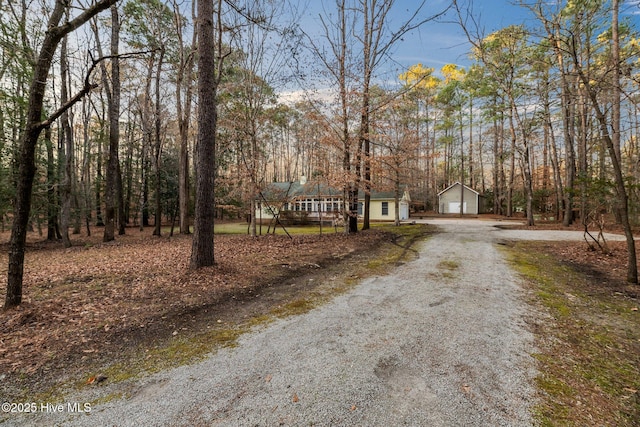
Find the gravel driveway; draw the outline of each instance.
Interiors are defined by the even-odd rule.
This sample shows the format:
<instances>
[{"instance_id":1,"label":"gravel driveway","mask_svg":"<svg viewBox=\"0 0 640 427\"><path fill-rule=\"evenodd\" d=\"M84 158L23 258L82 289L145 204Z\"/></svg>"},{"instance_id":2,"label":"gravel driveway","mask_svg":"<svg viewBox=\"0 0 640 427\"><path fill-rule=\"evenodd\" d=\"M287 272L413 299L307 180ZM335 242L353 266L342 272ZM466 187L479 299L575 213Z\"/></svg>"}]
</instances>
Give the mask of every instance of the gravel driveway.
<instances>
[{"instance_id":1,"label":"gravel driveway","mask_svg":"<svg viewBox=\"0 0 640 427\"><path fill-rule=\"evenodd\" d=\"M151 375L127 391L127 398L92 405L90 414L35 414L7 420L18 424L116 426L312 426L532 426L530 410L535 401L533 339L523 317L532 315L519 280L494 243L515 238L557 239L559 232L516 232L493 227L499 223L475 220L430 220L442 230L419 246L417 259L400 266L389 276L369 278L349 292L308 313L283 319L241 337L238 347L221 350L200 363ZM97 388L104 395L117 392L120 385L106 384ZM97 396L84 394L70 398L74 402L92 402ZM582 239L581 232L561 237Z\"/></svg>"}]
</instances>

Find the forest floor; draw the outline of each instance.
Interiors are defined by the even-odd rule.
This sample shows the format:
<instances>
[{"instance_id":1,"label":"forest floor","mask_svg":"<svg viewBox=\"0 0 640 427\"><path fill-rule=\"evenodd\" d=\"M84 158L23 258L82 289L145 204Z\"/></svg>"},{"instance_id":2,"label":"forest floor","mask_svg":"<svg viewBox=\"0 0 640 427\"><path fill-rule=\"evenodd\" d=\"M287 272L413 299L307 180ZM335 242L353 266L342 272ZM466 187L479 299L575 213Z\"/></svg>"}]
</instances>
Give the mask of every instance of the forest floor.
<instances>
[{"instance_id":1,"label":"forest floor","mask_svg":"<svg viewBox=\"0 0 640 427\"><path fill-rule=\"evenodd\" d=\"M375 229L349 236L342 233L329 233L288 237L283 235L252 237L239 235L216 235L215 252L216 266L195 271L188 270L191 236L156 237L148 227L143 233L133 228L109 243L101 243L102 229L94 229L91 236L71 235L72 247L65 250L60 243L44 241L36 232L29 236L25 264L23 303L15 309L0 311L0 396L9 401L33 400L36 395L49 402L60 385L78 386L98 375L106 374L112 379L138 375L140 370L157 370L187 362L210 351L211 346L230 344L249 322L255 322L266 316L282 316L309 309L321 299L323 292L336 293L366 275L381 273L386 261L397 259L406 250L398 244L399 235ZM7 258L9 232L0 234L0 297L3 302L6 290ZM340 284L330 290L320 290L324 278ZM419 236L425 227L411 227Z\"/></svg>"},{"instance_id":2,"label":"forest floor","mask_svg":"<svg viewBox=\"0 0 640 427\"><path fill-rule=\"evenodd\" d=\"M101 243L101 229L94 229L92 236L72 235L73 247L64 250L60 243L45 242L36 234L30 236L25 265L24 303L18 308L0 312L0 393L6 401L54 401L61 384L67 387L82 387L100 374L113 382L184 363L205 355L212 347L229 345L253 323L306 311L337 293L343 292L364 276L381 273L402 259L413 242L431 231L427 227L408 227L403 236L376 229L350 236L325 232L324 236L265 236L258 238L228 235L216 237L216 266L195 272L187 268L192 239L188 236L153 237L149 228L142 232L131 229L111 243ZM554 288L558 298L569 298L572 312L589 312L595 317L609 315L594 312L594 303L609 306L617 304L612 298L635 304L630 324L638 325L637 308L640 288L625 283L627 254L624 242L609 242L609 254L591 250L584 242L525 242L514 245L515 251L542 253L580 275L579 284L572 275L561 288ZM572 364L595 356L579 346L586 326L559 316L552 323L540 324L537 333L553 335L558 339L541 350L540 363L548 375L538 384L550 398L538 409L546 419L564 423L582 419L581 408L593 420L595 410L595 424L607 424L607 411L625 411L599 393L605 384L561 378L573 370ZM636 364L635 371L616 373L626 379L638 373L640 362L640 336L624 325L608 342L600 343L610 357L626 366ZM637 383L613 384L622 396L617 401L637 412L640 402ZM0 298L4 300L9 232L0 234ZM540 223L536 229L562 229L561 225ZM570 383L572 390L552 388L558 382Z\"/></svg>"}]
</instances>

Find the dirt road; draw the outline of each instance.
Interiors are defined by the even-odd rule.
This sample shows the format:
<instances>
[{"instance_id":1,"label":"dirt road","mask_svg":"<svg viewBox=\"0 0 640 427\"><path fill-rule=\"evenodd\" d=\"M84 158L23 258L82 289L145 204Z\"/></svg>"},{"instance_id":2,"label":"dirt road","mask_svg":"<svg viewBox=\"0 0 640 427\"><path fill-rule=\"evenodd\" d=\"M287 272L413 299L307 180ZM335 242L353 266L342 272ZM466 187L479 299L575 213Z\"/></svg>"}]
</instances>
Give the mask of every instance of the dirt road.
<instances>
[{"instance_id":1,"label":"dirt road","mask_svg":"<svg viewBox=\"0 0 640 427\"><path fill-rule=\"evenodd\" d=\"M532 426L530 407L535 403L533 349L533 336L526 326L525 317L535 315L527 305L525 292L496 244L505 239L524 238L551 239L558 233L529 235L497 229L490 221L439 221L440 232L419 246L416 259L397 268L391 275L365 280L351 291L306 314L283 319L241 337L238 346L219 351L202 362L150 376L125 390L117 384L100 387L100 396L85 394L70 398L73 403L106 402L102 404L91 403L90 414L40 413L7 420L21 425L61 423L67 425L170 426L216 425L227 426L304 426L399 425L426 426ZM580 232L563 238L581 238Z\"/></svg>"}]
</instances>

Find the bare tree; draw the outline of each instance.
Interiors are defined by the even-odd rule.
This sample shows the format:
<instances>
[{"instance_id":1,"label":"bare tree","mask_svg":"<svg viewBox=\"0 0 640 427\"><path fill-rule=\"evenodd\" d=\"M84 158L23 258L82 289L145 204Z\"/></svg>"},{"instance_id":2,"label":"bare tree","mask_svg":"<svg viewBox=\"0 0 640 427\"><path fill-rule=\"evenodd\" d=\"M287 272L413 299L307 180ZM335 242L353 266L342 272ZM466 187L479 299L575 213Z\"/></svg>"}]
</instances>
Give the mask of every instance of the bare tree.
<instances>
[{"instance_id":1,"label":"bare tree","mask_svg":"<svg viewBox=\"0 0 640 427\"><path fill-rule=\"evenodd\" d=\"M14 206L14 217L10 241L7 289L4 307L6 308L18 305L22 302L22 287L24 267L24 260L27 228L31 206L32 189L35 171L35 149L42 130L49 126L52 120L57 118L74 103L91 90L92 86L86 87L46 120L42 120L45 91L51 64L59 43L64 36L75 30L85 23L98 13L115 4L117 0L104 0L96 2L81 13L71 21L60 24L65 12L72 5L63 0L56 0L48 20L47 29L38 54L29 91L29 99L26 125L20 144L19 162L16 195Z\"/></svg>"},{"instance_id":2,"label":"bare tree","mask_svg":"<svg viewBox=\"0 0 640 427\"><path fill-rule=\"evenodd\" d=\"M611 122L609 123L598 98L598 88L590 82L589 77L579 63L576 55L573 56L575 68L591 100L594 111L600 127L600 132L609 153L614 171L616 199L617 203L616 210L625 233L628 253L627 281L634 284L638 284L638 275L635 242L629 218L628 196L622 171L622 162L620 148L620 123L621 95L620 76L621 72L620 57L619 23L618 24L619 0L612 0L611 19L611 83L612 98L611 105Z\"/></svg>"},{"instance_id":3,"label":"bare tree","mask_svg":"<svg viewBox=\"0 0 640 427\"><path fill-rule=\"evenodd\" d=\"M313 53L318 57L334 83L338 87L339 119L340 126L336 126L334 133L342 143L343 148L344 190L348 207L346 211L346 224L348 232L357 232L357 222L360 184L364 182L364 229L369 228L369 208L371 184L371 157L370 118L373 111L382 106L371 104L371 92L372 83L380 66L386 61L391 50L408 32L444 14L448 8L424 18L419 17L427 1L421 2L411 10L409 18L396 28L389 28L388 15L395 4L395 0L336 0L337 19L332 18L331 13L319 16L323 27L323 36L328 45L328 50L310 34L308 38ZM358 119L352 117L352 102L353 93L358 93L359 100ZM359 124L356 135L351 135L354 121ZM390 102L387 98L383 103Z\"/></svg>"},{"instance_id":4,"label":"bare tree","mask_svg":"<svg viewBox=\"0 0 640 427\"><path fill-rule=\"evenodd\" d=\"M237 136L237 148L243 168L243 175L248 185L244 193L251 211L249 232L253 236L257 235L256 213L258 196L264 183L268 152L266 145L268 138L268 110L276 105L275 89L284 86L286 79L285 71L298 45L298 35L295 29L297 14L286 1L274 1L266 3L259 0L245 0L240 13L236 13L237 21L229 26L235 29L231 43L237 53L237 79L230 83L232 90L236 95L231 104L233 108L233 128Z\"/></svg>"},{"instance_id":5,"label":"bare tree","mask_svg":"<svg viewBox=\"0 0 640 427\"><path fill-rule=\"evenodd\" d=\"M194 71L197 37L197 32L193 31L191 44L186 46L182 36L185 28L185 21L179 10L178 4L174 1L174 20L178 37L179 53L179 62L176 77L176 102L180 140L179 181L179 221L181 234L190 234L189 201L189 136L194 84ZM195 2L192 2L192 14L195 23ZM184 100L182 93L185 89Z\"/></svg>"},{"instance_id":6,"label":"bare tree","mask_svg":"<svg viewBox=\"0 0 640 427\"><path fill-rule=\"evenodd\" d=\"M419 27L428 22L432 21L446 13L449 7L426 18L419 18L426 3L424 0L415 6L410 17L397 28L392 29L388 27L388 16L396 1L392 0L358 0L357 12L362 18L362 36L357 36L358 32L354 32L362 47L362 66L360 123L358 141L357 158L363 158L364 207L363 229L368 229L370 225L371 173L371 156L370 119L372 110L380 107L371 105L371 84L377 70L387 57L392 48L410 31ZM360 161L356 165L356 173L359 177Z\"/></svg>"},{"instance_id":7,"label":"bare tree","mask_svg":"<svg viewBox=\"0 0 640 427\"><path fill-rule=\"evenodd\" d=\"M120 88L119 57L118 59L120 24L117 6L113 5L111 9L111 82L110 86L106 74L106 70L103 66L103 80L107 94L109 125L109 147L107 163L105 193L105 224L103 238L104 243L115 239L115 228L117 201L117 195L122 193L117 191L118 182L121 182L118 177L119 171L119 145ZM120 197L120 205L123 203Z\"/></svg>"}]
</instances>

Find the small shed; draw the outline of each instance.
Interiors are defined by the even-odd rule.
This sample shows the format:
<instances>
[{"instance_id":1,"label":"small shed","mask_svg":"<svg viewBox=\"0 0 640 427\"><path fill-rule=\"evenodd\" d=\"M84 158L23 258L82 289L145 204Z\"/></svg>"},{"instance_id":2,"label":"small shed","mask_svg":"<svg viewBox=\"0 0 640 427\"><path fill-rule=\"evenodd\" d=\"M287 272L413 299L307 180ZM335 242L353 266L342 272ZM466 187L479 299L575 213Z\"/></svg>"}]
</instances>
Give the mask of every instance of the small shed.
<instances>
[{"instance_id":1,"label":"small shed","mask_svg":"<svg viewBox=\"0 0 640 427\"><path fill-rule=\"evenodd\" d=\"M438 212L441 214L451 214L460 213L460 206L462 202L463 214L476 214L485 213L485 198L478 192L469 187L457 182L438 193Z\"/></svg>"}]
</instances>

